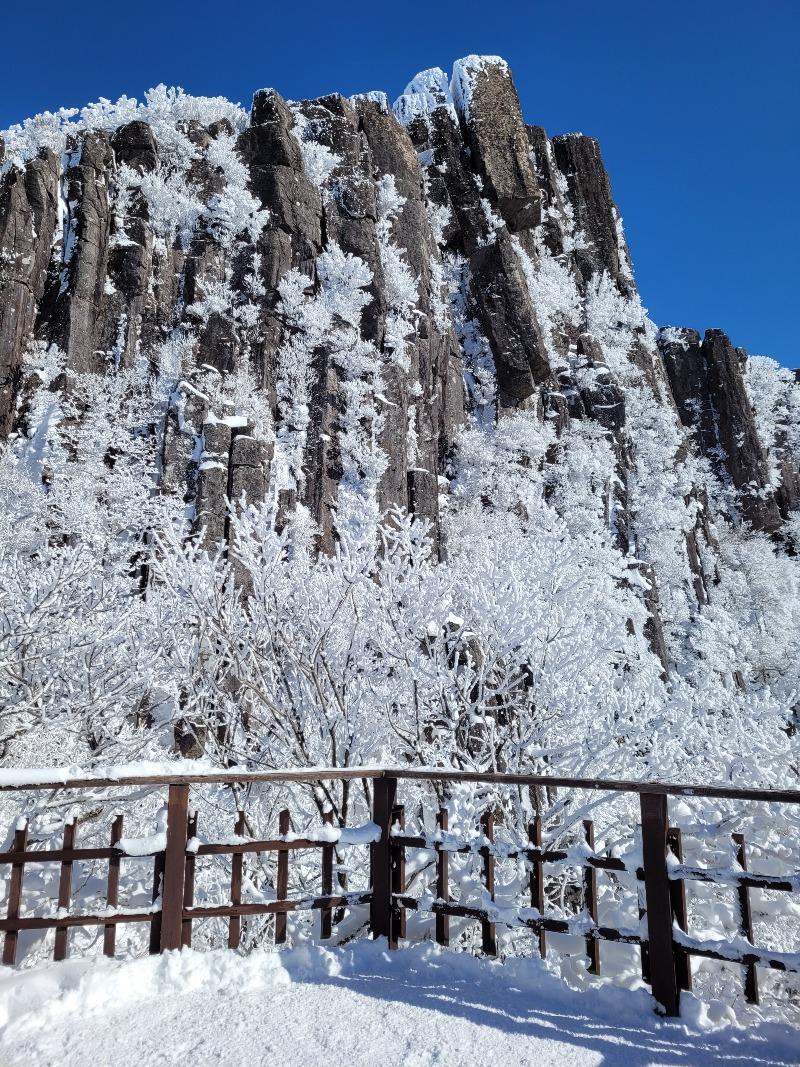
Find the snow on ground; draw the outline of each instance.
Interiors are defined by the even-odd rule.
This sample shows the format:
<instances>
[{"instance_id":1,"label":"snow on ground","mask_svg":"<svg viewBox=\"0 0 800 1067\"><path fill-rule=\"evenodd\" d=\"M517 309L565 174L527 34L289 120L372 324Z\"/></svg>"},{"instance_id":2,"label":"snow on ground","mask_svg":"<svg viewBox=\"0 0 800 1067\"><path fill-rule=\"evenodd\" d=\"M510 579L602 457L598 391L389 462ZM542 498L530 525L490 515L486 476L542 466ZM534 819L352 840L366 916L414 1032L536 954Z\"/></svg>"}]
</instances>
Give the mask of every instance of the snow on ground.
<instances>
[{"instance_id":1,"label":"snow on ground","mask_svg":"<svg viewBox=\"0 0 800 1067\"><path fill-rule=\"evenodd\" d=\"M0 1061L5 1066L145 1067L181 1063L199 1066L225 1063L295 1067L326 1064L470 1067L488 1063L558 1067L657 1067L661 1065L760 1067L799 1062L798 1030L773 1024L750 1029L734 1026L715 1027L708 1011L691 997L684 997L685 1017L676 1022L658 1019L647 992L605 988L579 992L569 988L535 960L515 960L497 963L422 945L389 954L379 943L363 942L332 950L313 947L258 953L244 958L228 951L178 952L131 961L76 960L25 971L5 972L0 979Z\"/></svg>"}]
</instances>

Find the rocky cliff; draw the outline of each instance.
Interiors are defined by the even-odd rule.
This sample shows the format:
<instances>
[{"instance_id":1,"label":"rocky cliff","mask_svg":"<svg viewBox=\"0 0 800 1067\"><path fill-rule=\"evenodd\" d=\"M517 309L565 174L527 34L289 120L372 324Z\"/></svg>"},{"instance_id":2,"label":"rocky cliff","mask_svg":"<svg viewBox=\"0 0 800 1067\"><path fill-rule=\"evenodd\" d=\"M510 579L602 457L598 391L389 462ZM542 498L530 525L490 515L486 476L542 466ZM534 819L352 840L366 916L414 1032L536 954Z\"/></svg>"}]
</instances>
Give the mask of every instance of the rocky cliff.
<instances>
[{"instance_id":1,"label":"rocky cliff","mask_svg":"<svg viewBox=\"0 0 800 1067\"><path fill-rule=\"evenodd\" d=\"M99 408L103 380L147 381L156 401L142 421L154 451L152 492L176 498L209 548L227 537L229 508L267 501L279 528L302 514L323 553L335 553L342 529L396 505L425 520L440 557L449 552L443 516L464 492L455 458L476 428L487 434L524 416L548 427L551 442L543 459L532 459L562 501L579 478L566 459L575 433L602 442L612 458L600 476L608 535L630 564L630 581L648 607L650 644L668 674L690 619L713 598L719 523L768 533L781 551L794 552L792 517L800 505L797 435L798 388L786 373L766 359L755 365L718 330L656 329L640 304L624 233L597 141L577 132L550 138L540 126L525 124L510 71L500 58L469 57L456 63L450 79L439 68L419 73L392 107L382 92L290 102L270 88L256 92L249 114L223 100L198 100L162 88L136 101L97 104L78 114L42 115L4 133L0 155L0 440L48 490L71 459L68 438ZM112 413L97 458L108 469L132 447L129 431ZM61 509L62 536L79 536Z\"/></svg>"}]
</instances>

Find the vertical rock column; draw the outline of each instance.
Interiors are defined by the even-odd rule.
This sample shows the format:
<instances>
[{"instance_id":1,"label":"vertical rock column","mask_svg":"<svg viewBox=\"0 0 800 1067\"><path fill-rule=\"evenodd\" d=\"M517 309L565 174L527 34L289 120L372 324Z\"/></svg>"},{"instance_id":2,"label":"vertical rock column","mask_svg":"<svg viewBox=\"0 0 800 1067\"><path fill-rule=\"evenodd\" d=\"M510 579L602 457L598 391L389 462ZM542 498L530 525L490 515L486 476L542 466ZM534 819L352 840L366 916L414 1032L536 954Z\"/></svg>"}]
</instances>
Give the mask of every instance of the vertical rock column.
<instances>
[{"instance_id":1,"label":"vertical rock column","mask_svg":"<svg viewBox=\"0 0 800 1067\"><path fill-rule=\"evenodd\" d=\"M266 292L261 302L260 341L254 354L261 382L270 396L276 417L277 355L286 333L286 325L280 313L279 283L289 270L296 269L316 281L315 261L323 245L323 209L319 191L306 175L299 143L293 133L294 117L283 99L272 88L256 92L251 113L251 125L238 138L238 151L249 168L251 191L271 213L270 222L260 236L258 250L261 256L261 280ZM317 376L317 417L313 420L311 448L313 474L309 473L312 513L325 530L324 542L331 546L331 512L322 503L335 498L335 470L333 459L328 453L332 434L333 406L327 402L326 376L319 370ZM296 493L282 490L280 522L284 523L296 503Z\"/></svg>"},{"instance_id":2,"label":"vertical rock column","mask_svg":"<svg viewBox=\"0 0 800 1067\"><path fill-rule=\"evenodd\" d=\"M20 366L24 352L32 337L38 305L43 295L52 242L57 223L59 164L53 152L46 148L22 170L14 165L0 181L0 443L6 437L12 426L16 400L20 385ZM0 163L3 158L3 146L0 138Z\"/></svg>"},{"instance_id":3,"label":"vertical rock column","mask_svg":"<svg viewBox=\"0 0 800 1067\"><path fill-rule=\"evenodd\" d=\"M210 550L225 541L227 522L228 491L231 442L231 426L212 417L205 422L202 429L203 448L199 463L195 523L196 530L203 530L203 543Z\"/></svg>"},{"instance_id":4,"label":"vertical rock column","mask_svg":"<svg viewBox=\"0 0 800 1067\"><path fill-rule=\"evenodd\" d=\"M113 174L113 154L107 133L90 131L82 136L80 144L72 149L72 160L63 177L67 214L62 249L62 260L57 276L52 277L45 303L42 332L66 353L68 367L78 373L103 371L116 340L117 324L109 310L107 283L111 217L109 189Z\"/></svg>"},{"instance_id":5,"label":"vertical rock column","mask_svg":"<svg viewBox=\"0 0 800 1067\"><path fill-rule=\"evenodd\" d=\"M533 229L541 220L541 196L536 175L530 160L530 147L517 93L509 70L505 62L482 60L478 66L469 59L457 62L454 69L454 102L474 170L482 180L483 189L490 202L513 234Z\"/></svg>"},{"instance_id":6,"label":"vertical rock column","mask_svg":"<svg viewBox=\"0 0 800 1067\"><path fill-rule=\"evenodd\" d=\"M735 347L721 330L708 330L702 341L695 330L670 328L659 333L659 345L678 413L684 425L692 429L701 454L707 456L723 481L728 481L737 491L737 501L742 515L756 529L772 533L780 528L782 521L769 479L767 458L758 434L752 409L744 384L742 373L743 352Z\"/></svg>"},{"instance_id":7,"label":"vertical rock column","mask_svg":"<svg viewBox=\"0 0 800 1067\"><path fill-rule=\"evenodd\" d=\"M434 238L423 197L424 180L413 144L407 133L383 102L361 97L356 104L360 123L370 149L377 182L390 178L403 202L392 224L390 240L405 261L416 285L417 296L404 353L388 351L384 341L384 428L381 442L389 461L380 486L380 504L383 509L393 503L407 507L415 515L430 522L433 541L438 544L438 477L444 458L453 443L457 427L463 422L463 392L457 346L449 319L438 320L433 308L434 264L439 262L439 251ZM416 453L410 461L406 443L411 429Z\"/></svg>"},{"instance_id":8,"label":"vertical rock column","mask_svg":"<svg viewBox=\"0 0 800 1067\"><path fill-rule=\"evenodd\" d=\"M204 544L209 548L229 540L229 508L239 509L244 498L249 503L261 503L265 499L269 483L269 466L272 456L270 446L254 437L246 419L238 417L226 417L219 419L212 415L207 415L202 431L202 450L198 470L195 530L204 529Z\"/></svg>"},{"instance_id":9,"label":"vertical rock column","mask_svg":"<svg viewBox=\"0 0 800 1067\"><path fill-rule=\"evenodd\" d=\"M113 356L118 364L125 367L132 365L142 340L142 324L145 317L152 282L154 239L143 198L136 192L131 198L131 206L123 218L114 217L109 246L108 266L110 298L108 302L108 315L117 325ZM141 175L155 171L158 166L158 150L152 130L145 122L138 120L119 127L112 137L111 142L117 166L125 164Z\"/></svg>"},{"instance_id":10,"label":"vertical rock column","mask_svg":"<svg viewBox=\"0 0 800 1067\"><path fill-rule=\"evenodd\" d=\"M323 245L336 244L341 250L362 260L371 271L372 281L365 291L370 298L362 313L360 331L363 339L380 349L384 334L387 308L385 283L378 244L376 191L373 181L374 167L368 143L361 131L354 107L338 94L296 104L305 127L304 135L328 153L333 165L322 183L323 223ZM342 369L332 348L323 344L313 355L313 377L310 399L312 415L307 437L304 466L306 477L304 501L320 529L319 546L322 551L332 554L335 545L334 512L343 471L338 440L338 421L344 410L345 397L342 387Z\"/></svg>"},{"instance_id":11,"label":"vertical rock column","mask_svg":"<svg viewBox=\"0 0 800 1067\"><path fill-rule=\"evenodd\" d=\"M622 293L630 294L634 288L627 249L621 236L620 221L597 140L578 133L570 133L553 138L552 143L556 163L567 184L569 202L573 210L576 229L583 232L585 238L575 250L576 264L584 284L594 275L607 271Z\"/></svg>"},{"instance_id":12,"label":"vertical rock column","mask_svg":"<svg viewBox=\"0 0 800 1067\"><path fill-rule=\"evenodd\" d=\"M428 184L432 199L450 215L443 233L446 247L467 257L472 278L471 295L480 325L489 342L495 364L500 408L513 409L526 404L537 392L538 387L553 378L529 289L512 238L529 245L530 229L539 222L541 202L537 179L529 158L529 145L512 79L505 64L498 62L471 64L462 60L453 73L460 90L453 101L441 71L428 71L414 79L395 106L396 113L405 120L418 151L425 153Z\"/></svg>"}]
</instances>

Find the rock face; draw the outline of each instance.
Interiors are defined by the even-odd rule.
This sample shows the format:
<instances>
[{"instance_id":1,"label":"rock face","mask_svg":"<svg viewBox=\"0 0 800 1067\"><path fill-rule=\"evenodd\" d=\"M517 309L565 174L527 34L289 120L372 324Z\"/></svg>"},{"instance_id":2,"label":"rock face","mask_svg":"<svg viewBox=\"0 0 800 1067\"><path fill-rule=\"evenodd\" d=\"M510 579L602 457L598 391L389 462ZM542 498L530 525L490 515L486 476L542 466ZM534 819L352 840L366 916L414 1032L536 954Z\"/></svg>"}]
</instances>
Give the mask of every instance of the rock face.
<instances>
[{"instance_id":1,"label":"rock face","mask_svg":"<svg viewBox=\"0 0 800 1067\"><path fill-rule=\"evenodd\" d=\"M541 126L525 125L510 70L499 58L473 56L456 62L451 79L438 67L418 74L391 108L382 92L288 103L272 88L256 92L249 114L218 101L163 100L157 107L98 114L33 141L11 131L0 153L0 440L32 436L33 367L46 356L58 366L47 387L57 396L76 375L105 380L144 361L168 397L149 429L160 438L160 492L181 496L209 548L227 540L231 512L245 500L269 503L279 530L295 519L310 520L321 552L334 552L356 495L379 514L396 505L425 520L442 554L441 508L446 505L451 461L462 427L533 415L554 432L548 463L577 426L613 456L604 492L609 534L639 576L651 642L667 669L660 570L686 573L688 594L705 605L713 582L713 512L780 539L800 501L800 473L791 413L800 410L794 382L782 383L784 414L775 422L754 402L746 355L721 332L666 329L657 337L638 300L628 250L597 141L578 133L549 138ZM671 440L672 496L682 506L680 558L665 564L646 511L648 486L659 472L649 457L650 440ZM713 469L714 485L699 484L705 460Z\"/></svg>"},{"instance_id":2,"label":"rock face","mask_svg":"<svg viewBox=\"0 0 800 1067\"><path fill-rule=\"evenodd\" d=\"M541 330L513 237L530 235L540 220L540 194L517 96L510 74L503 61L464 61L457 64L454 74L455 103L442 70L429 71L417 76L394 107L399 117L408 120L408 130L421 157L430 160L427 170L429 194L446 225L444 247L467 256L472 282L469 293L482 328L489 341L497 373L498 401L502 408L515 408L530 400L540 386L553 380Z\"/></svg>"},{"instance_id":3,"label":"rock face","mask_svg":"<svg viewBox=\"0 0 800 1067\"><path fill-rule=\"evenodd\" d=\"M579 134L569 134L555 137L552 143L557 168L566 180L568 201L572 205L576 226L589 238L576 253L578 267L583 278L588 281L593 274L607 272L623 290L633 289L629 260L619 224L619 216L612 197L610 183L602 161L599 144L596 139Z\"/></svg>"},{"instance_id":4,"label":"rock face","mask_svg":"<svg viewBox=\"0 0 800 1067\"><path fill-rule=\"evenodd\" d=\"M111 210L108 194L113 154L108 135L90 130L70 152L70 162L63 176L68 212L65 226L63 259L57 275L53 273L44 311L43 328L51 342L55 343L66 353L68 366L76 372L99 371L104 368L107 354L111 352L114 341L113 328L107 310L107 299L111 292L111 285L107 286L111 230Z\"/></svg>"},{"instance_id":5,"label":"rock face","mask_svg":"<svg viewBox=\"0 0 800 1067\"><path fill-rule=\"evenodd\" d=\"M508 69L503 62L486 62L472 63L465 61L459 66L455 98L464 137L475 169L491 202L512 233L523 232L536 226L541 221L540 196L537 180L531 163L526 131L521 114L519 100Z\"/></svg>"},{"instance_id":6,"label":"rock face","mask_svg":"<svg viewBox=\"0 0 800 1067\"><path fill-rule=\"evenodd\" d=\"M728 479L736 489L742 513L755 528L770 532L777 531L783 523L770 479L765 447L759 438L751 402L746 392L742 370L747 357L743 350L734 347L721 330L707 330L702 341L696 330L668 330L660 333L659 344L681 421L693 430L699 449L717 468L721 479Z\"/></svg>"},{"instance_id":7,"label":"rock face","mask_svg":"<svg viewBox=\"0 0 800 1067\"><path fill-rule=\"evenodd\" d=\"M429 522L435 534L438 529L438 477L465 415L459 351L449 317L437 313L437 271L441 269L440 253L431 226L424 197L424 174L409 136L383 102L360 97L355 103L360 128L371 156L373 172L390 181L403 202L391 224L386 238L403 251L417 291L408 320L411 331L405 336L405 359L407 366L395 359L389 362L384 372L386 404L382 445L390 460L380 485L380 502L384 507L398 502ZM408 450L397 450L396 443L406 437L411 415L415 442L412 456Z\"/></svg>"},{"instance_id":8,"label":"rock face","mask_svg":"<svg viewBox=\"0 0 800 1067\"><path fill-rule=\"evenodd\" d=\"M23 167L13 167L0 180L0 441L9 433L13 422L16 398L21 384L20 368L23 354L31 340L38 305L43 295L50 256L50 244L57 220L59 163L53 151L45 150Z\"/></svg>"}]
</instances>

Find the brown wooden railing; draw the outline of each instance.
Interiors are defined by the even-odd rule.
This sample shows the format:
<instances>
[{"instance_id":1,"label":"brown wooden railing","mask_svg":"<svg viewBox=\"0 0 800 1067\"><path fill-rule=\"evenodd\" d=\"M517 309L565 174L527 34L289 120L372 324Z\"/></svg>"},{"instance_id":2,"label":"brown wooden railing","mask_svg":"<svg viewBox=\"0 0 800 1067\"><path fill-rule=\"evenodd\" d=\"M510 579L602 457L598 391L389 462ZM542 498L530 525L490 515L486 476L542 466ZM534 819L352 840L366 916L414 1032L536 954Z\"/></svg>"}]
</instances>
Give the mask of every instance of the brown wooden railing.
<instances>
[{"instance_id":1,"label":"brown wooden railing","mask_svg":"<svg viewBox=\"0 0 800 1067\"><path fill-rule=\"evenodd\" d=\"M800 790L766 790L423 769L358 768L271 772L96 777L42 782L0 784L0 789L30 792L137 786L168 787L166 835L163 847L131 856L122 849L123 817L114 818L108 847L78 847L74 822L66 824L62 849L29 848L27 824L18 825L11 850L0 853L0 865L11 865L6 916L0 923L4 935L3 964L15 964L20 931L55 929L54 959L67 958L71 927L103 927L103 952L114 956L119 923L149 923L151 953L191 945L193 921L210 918L228 919L228 947L239 947L242 916L275 915L275 943L286 940L286 916L290 911L319 910L321 938L331 937L333 909L369 904L369 929L373 937L385 937L392 949L406 936L406 912L425 909L425 901L407 894L405 850L430 850L436 857L436 898L426 905L435 917L435 940L448 945L450 917L479 921L483 953L497 954L496 925L532 931L542 957L547 951L547 934L577 934L585 939L589 973L601 973L600 942L615 942L639 946L643 975L665 1015L678 1015L680 991L691 989L691 956L741 964L747 1001L759 1002L757 967L800 972L797 954L764 950L754 945L749 890L753 888L800 893L800 871L771 876L747 871L746 842L741 834L731 835L738 862L732 869L684 866L680 828L669 826L668 797L714 798L780 804L800 804ZM528 840L513 846L495 843L493 810L483 813L480 841L454 841L448 833L448 810L437 811L435 835L406 834L404 806L397 804L398 782L403 780L570 789L639 794L642 840L642 866L630 867L619 857L595 853L593 822L583 821L583 849L544 848L541 818L535 818L528 828ZM245 813L238 812L231 840L204 844L197 840L197 816L188 808L191 785L320 783L359 778L372 783L371 876L367 891L333 893L334 849L343 846L328 833L299 837L290 833L289 812L281 811L277 837L259 840L245 837ZM685 884L693 880L728 886L739 901L739 924L732 940L706 943L690 937ZM644 886L639 928L627 930L598 924L597 874L602 871L626 873ZM568 920L545 915L545 864L565 864L581 868L582 913ZM106 911L101 914L70 914L74 863L87 860L108 860ZM60 863L57 915L31 918L22 914L25 866ZM231 855L230 900L227 904L196 906L194 900L196 856ZM449 855L470 854L480 857L485 905L479 908L450 899ZM276 900L246 902L242 894L244 859L250 853L278 853ZM130 911L119 907L121 866L126 859L153 859L152 906ZM528 863L530 907L508 909L495 904L495 874L498 863L522 858ZM312 897L288 898L289 853L300 849L320 851L322 894Z\"/></svg>"}]
</instances>

